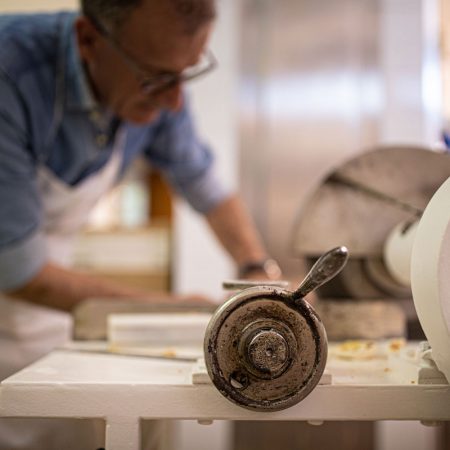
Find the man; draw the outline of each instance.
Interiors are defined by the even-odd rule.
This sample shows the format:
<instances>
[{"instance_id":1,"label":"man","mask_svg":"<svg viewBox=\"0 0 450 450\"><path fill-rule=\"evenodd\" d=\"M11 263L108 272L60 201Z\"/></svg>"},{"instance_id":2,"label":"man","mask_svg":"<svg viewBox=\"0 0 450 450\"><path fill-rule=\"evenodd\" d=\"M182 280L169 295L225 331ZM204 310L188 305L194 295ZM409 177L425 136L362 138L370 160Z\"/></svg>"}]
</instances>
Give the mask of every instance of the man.
<instances>
[{"instance_id":1,"label":"man","mask_svg":"<svg viewBox=\"0 0 450 450\"><path fill-rule=\"evenodd\" d=\"M70 245L74 235L84 223L88 213L100 196L114 185L135 157L142 153L208 222L219 239L241 269L241 275L278 276L277 266L267 267L267 255L246 212L237 196L224 190L214 176L211 155L195 134L183 86L185 82L212 69L215 61L206 46L216 14L213 0L83 0L81 15L67 14L4 17L0 21L0 279L0 332L1 338L0 379L5 377L48 351L67 337L70 323L64 311L70 311L78 302L90 297L131 297L160 302L163 294L143 292L72 271L70 267ZM199 297L166 295L166 301L197 301Z\"/></svg>"}]
</instances>

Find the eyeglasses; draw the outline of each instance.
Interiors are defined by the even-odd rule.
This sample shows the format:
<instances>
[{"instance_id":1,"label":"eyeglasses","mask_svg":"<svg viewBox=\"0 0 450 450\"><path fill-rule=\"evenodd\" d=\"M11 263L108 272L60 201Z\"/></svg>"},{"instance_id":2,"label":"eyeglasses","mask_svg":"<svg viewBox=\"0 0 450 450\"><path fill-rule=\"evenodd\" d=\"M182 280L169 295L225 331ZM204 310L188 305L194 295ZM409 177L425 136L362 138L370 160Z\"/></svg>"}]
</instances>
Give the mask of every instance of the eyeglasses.
<instances>
[{"instance_id":1,"label":"eyeglasses","mask_svg":"<svg viewBox=\"0 0 450 450\"><path fill-rule=\"evenodd\" d=\"M96 29L121 56L128 65L140 78L140 88L142 93L146 95L155 94L170 88L178 84L187 82L208 74L218 66L217 60L214 55L210 50L206 50L200 57L200 61L196 64L187 68L180 73L170 72L163 72L156 69L154 74L149 74L148 70L142 68L142 65L124 49L110 32L98 21L92 17L88 17Z\"/></svg>"}]
</instances>

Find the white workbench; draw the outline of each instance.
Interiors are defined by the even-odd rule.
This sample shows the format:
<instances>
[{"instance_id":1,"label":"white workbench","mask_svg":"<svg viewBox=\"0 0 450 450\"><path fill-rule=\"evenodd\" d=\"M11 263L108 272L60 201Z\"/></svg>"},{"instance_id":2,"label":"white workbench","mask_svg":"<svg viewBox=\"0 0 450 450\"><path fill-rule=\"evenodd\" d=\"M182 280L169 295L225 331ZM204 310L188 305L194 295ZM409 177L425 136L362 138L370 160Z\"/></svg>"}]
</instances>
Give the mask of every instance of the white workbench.
<instances>
[{"instance_id":1,"label":"white workbench","mask_svg":"<svg viewBox=\"0 0 450 450\"><path fill-rule=\"evenodd\" d=\"M106 420L106 449L111 450L138 450L140 443L140 419L197 419L207 421L213 419L244 420L305 420L317 422L332 420L410 420L436 421L450 420L450 388L449 384L417 385L418 364L414 358L404 356L413 354L417 345L409 344L400 355L364 360L344 360L335 356L331 350L326 370L332 374L332 384L317 386L309 396L294 407L278 412L253 412L230 403L210 384L191 384L191 372L193 363L177 361L57 350L2 382L0 393L0 417L37 417L98 418Z\"/></svg>"}]
</instances>

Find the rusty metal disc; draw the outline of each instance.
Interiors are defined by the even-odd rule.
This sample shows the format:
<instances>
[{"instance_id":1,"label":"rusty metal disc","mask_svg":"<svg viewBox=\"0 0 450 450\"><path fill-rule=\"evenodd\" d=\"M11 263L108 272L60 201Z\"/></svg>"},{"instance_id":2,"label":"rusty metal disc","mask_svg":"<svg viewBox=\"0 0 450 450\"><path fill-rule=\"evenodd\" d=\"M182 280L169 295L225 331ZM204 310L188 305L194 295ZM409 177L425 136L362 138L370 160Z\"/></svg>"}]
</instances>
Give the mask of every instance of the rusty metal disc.
<instances>
[{"instance_id":1,"label":"rusty metal disc","mask_svg":"<svg viewBox=\"0 0 450 450\"><path fill-rule=\"evenodd\" d=\"M294 299L293 293L282 289L266 286L244 289L219 308L210 321L205 337L204 349L206 366L211 379L218 390L229 400L248 409L262 411L275 411L284 409L297 403L307 396L318 383L325 368L327 353L327 342L325 330L319 318L310 305L301 298Z\"/></svg>"},{"instance_id":2,"label":"rusty metal disc","mask_svg":"<svg viewBox=\"0 0 450 450\"><path fill-rule=\"evenodd\" d=\"M320 288L317 292L321 298L396 299L407 299L412 297L411 289L399 284L386 269L383 260L384 246L393 228L398 225L418 218L438 188L450 175L450 156L446 153L439 153L426 148L406 146L402 147L381 147L355 156L329 172L302 205L295 223L292 239L292 248L295 255L306 259L312 264L323 251L335 245L344 245L348 247L351 256L346 268L329 283Z\"/></svg>"},{"instance_id":3,"label":"rusty metal disc","mask_svg":"<svg viewBox=\"0 0 450 450\"><path fill-rule=\"evenodd\" d=\"M292 247L295 255L315 258L336 245L344 245L348 248L352 258L381 257L387 237L394 227L419 216L441 184L450 176L450 154L435 152L425 148L415 147L382 147L358 155L331 171L303 204L297 217L292 238Z\"/></svg>"}]
</instances>

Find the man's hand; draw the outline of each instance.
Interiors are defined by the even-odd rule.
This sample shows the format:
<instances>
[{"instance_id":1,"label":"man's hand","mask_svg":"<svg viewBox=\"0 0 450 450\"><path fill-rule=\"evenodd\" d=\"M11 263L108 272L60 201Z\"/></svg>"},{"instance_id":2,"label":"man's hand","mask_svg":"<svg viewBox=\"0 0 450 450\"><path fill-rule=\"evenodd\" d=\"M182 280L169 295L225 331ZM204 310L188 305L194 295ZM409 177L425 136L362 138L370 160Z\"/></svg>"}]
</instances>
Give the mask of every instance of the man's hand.
<instances>
[{"instance_id":1,"label":"man's hand","mask_svg":"<svg viewBox=\"0 0 450 450\"><path fill-rule=\"evenodd\" d=\"M72 270L68 270L48 262L38 273L35 277L22 287L5 293L10 296L44 306L60 310L71 311L78 303L89 298L99 298L126 299L133 302L170 303L192 304L192 306L210 306L213 310L216 304L213 300L201 295L178 295L165 292L150 292L131 287L125 286L115 282Z\"/></svg>"}]
</instances>

